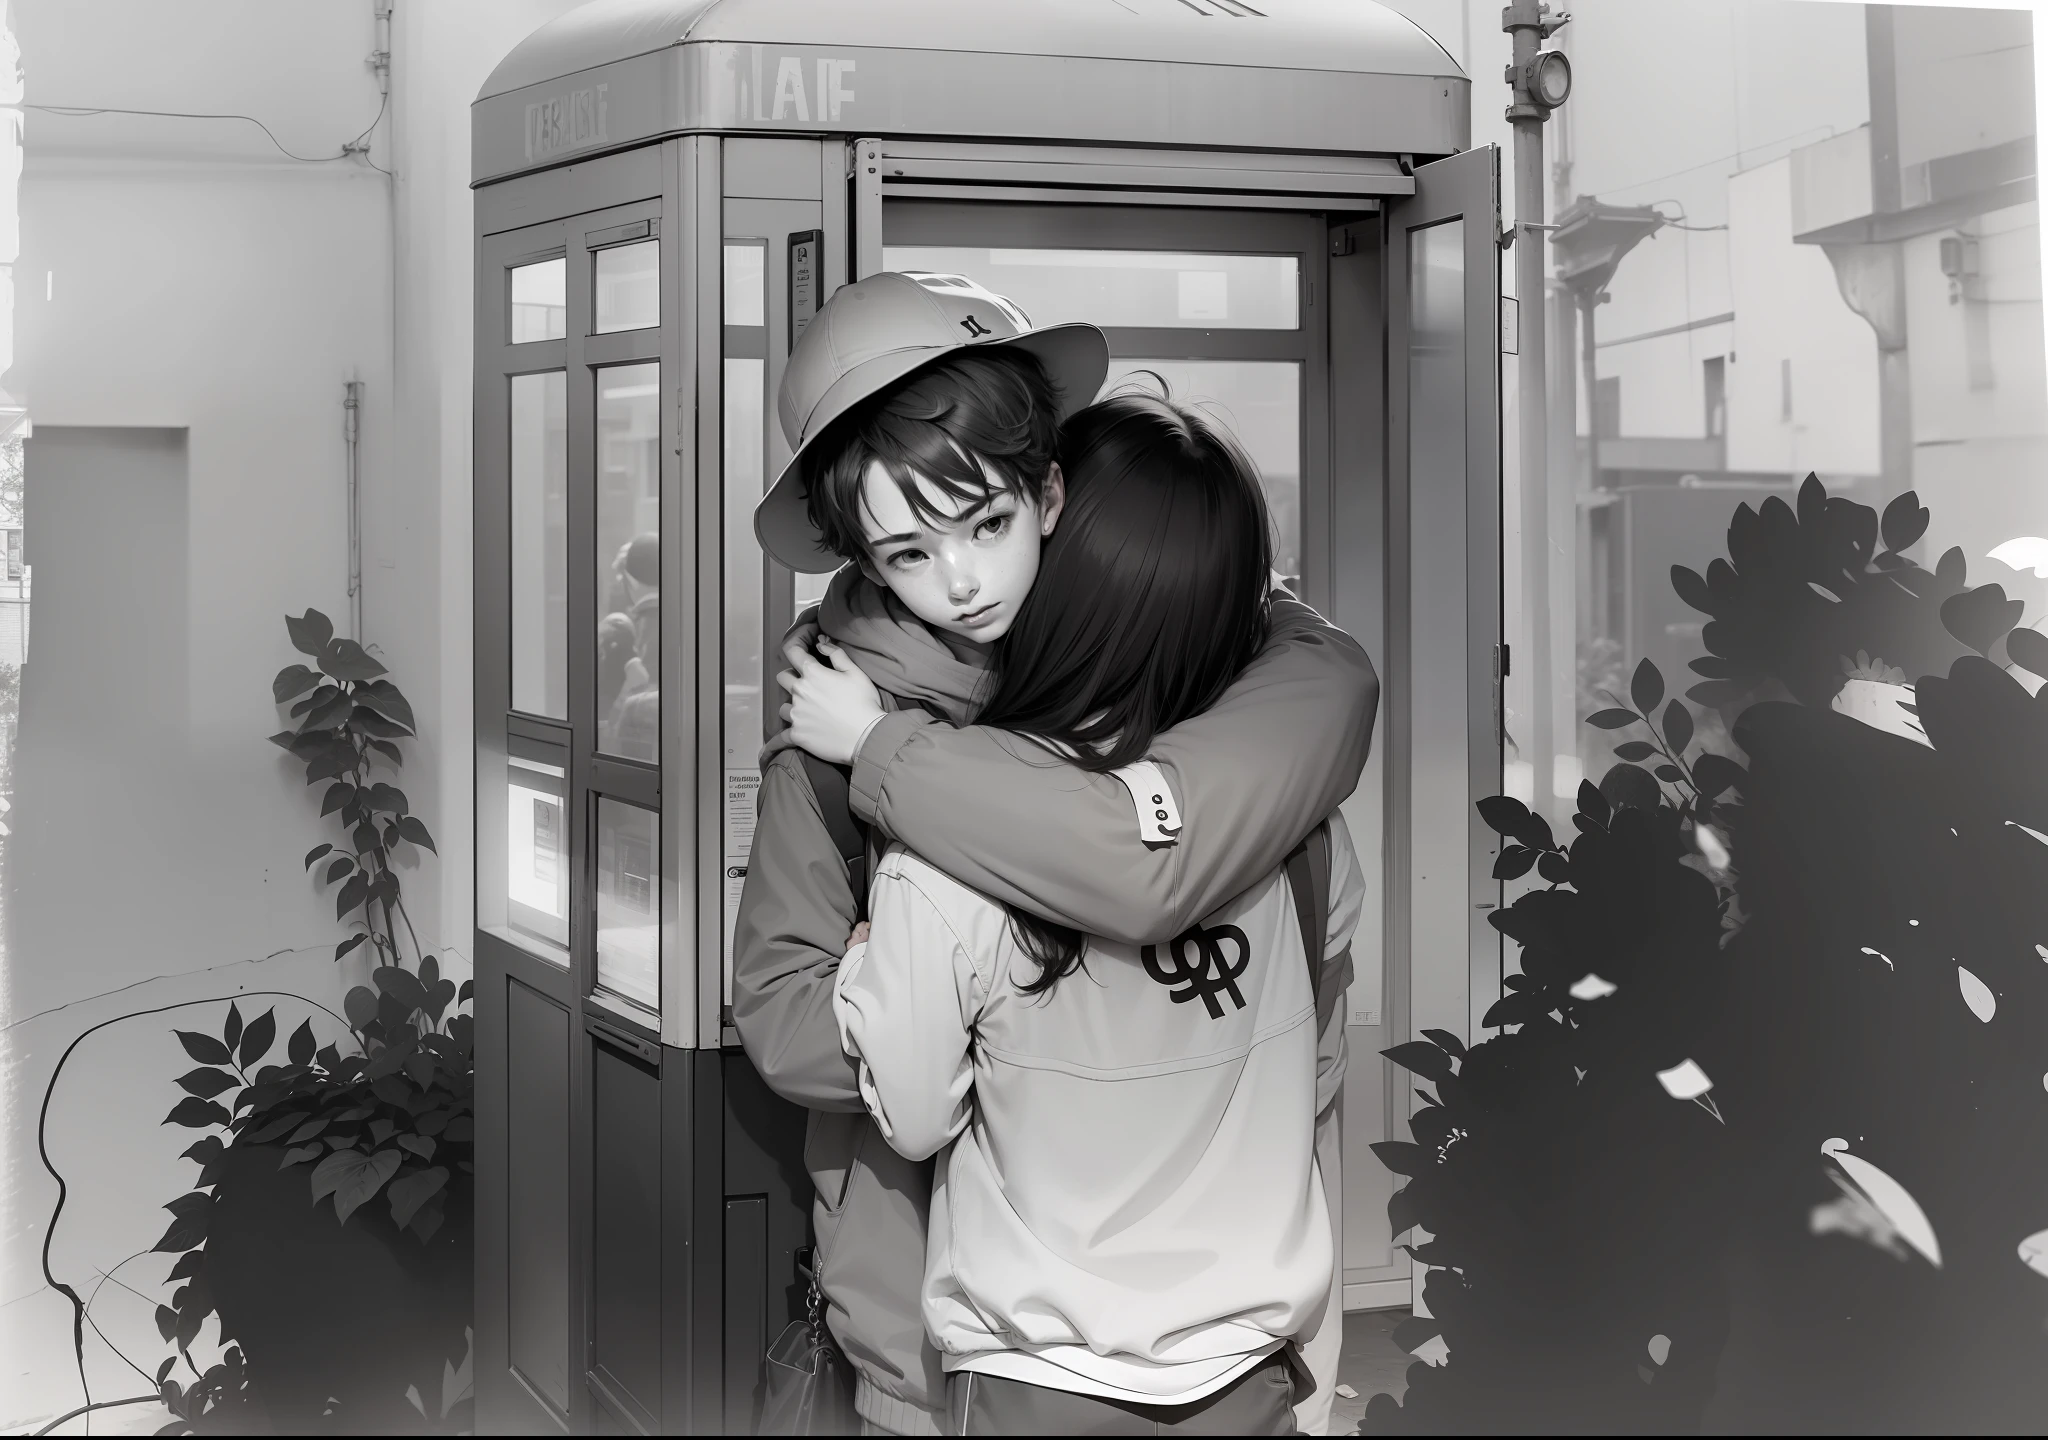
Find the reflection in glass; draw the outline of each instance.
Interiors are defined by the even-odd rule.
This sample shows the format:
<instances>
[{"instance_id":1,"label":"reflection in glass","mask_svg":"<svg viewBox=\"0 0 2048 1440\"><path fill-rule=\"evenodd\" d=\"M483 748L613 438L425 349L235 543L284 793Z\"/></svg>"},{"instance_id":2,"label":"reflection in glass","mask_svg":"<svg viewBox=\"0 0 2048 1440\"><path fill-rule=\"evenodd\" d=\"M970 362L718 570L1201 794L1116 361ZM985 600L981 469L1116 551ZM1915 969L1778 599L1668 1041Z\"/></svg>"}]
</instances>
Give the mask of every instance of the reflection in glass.
<instances>
[{"instance_id":1,"label":"reflection in glass","mask_svg":"<svg viewBox=\"0 0 2048 1440\"><path fill-rule=\"evenodd\" d=\"M597 372L596 453L597 712L600 751L652 763L658 762L660 673L660 368L658 362L604 368Z\"/></svg>"},{"instance_id":2,"label":"reflection in glass","mask_svg":"<svg viewBox=\"0 0 2048 1440\"><path fill-rule=\"evenodd\" d=\"M728 243L723 248L724 325L743 327L765 326L765 280L766 246L759 242L747 243Z\"/></svg>"},{"instance_id":3,"label":"reflection in glass","mask_svg":"<svg viewBox=\"0 0 2048 1440\"><path fill-rule=\"evenodd\" d=\"M1221 329L1298 329L1300 322L1299 256L1288 255L1203 254L1126 250L1013 249L891 246L884 249L884 269L961 274L1014 301L1039 325L1083 321L1103 326Z\"/></svg>"},{"instance_id":4,"label":"reflection in glass","mask_svg":"<svg viewBox=\"0 0 2048 1440\"><path fill-rule=\"evenodd\" d=\"M566 374L562 371L512 376L510 416L510 561L511 707L517 711L567 721Z\"/></svg>"},{"instance_id":5,"label":"reflection in glass","mask_svg":"<svg viewBox=\"0 0 2048 1440\"><path fill-rule=\"evenodd\" d=\"M660 324L659 241L652 241L616 246L596 251L593 256L595 334L654 327Z\"/></svg>"},{"instance_id":6,"label":"reflection in glass","mask_svg":"<svg viewBox=\"0 0 2048 1440\"><path fill-rule=\"evenodd\" d=\"M657 812L602 797L598 803L597 945L597 987L656 1011L660 1009L659 942L659 884L660 862Z\"/></svg>"},{"instance_id":7,"label":"reflection in glass","mask_svg":"<svg viewBox=\"0 0 2048 1440\"><path fill-rule=\"evenodd\" d=\"M565 804L566 778L563 768L515 757L507 762L507 919L512 928L562 948L561 956L548 955L560 963L567 963L569 867Z\"/></svg>"},{"instance_id":8,"label":"reflection in glass","mask_svg":"<svg viewBox=\"0 0 2048 1440\"><path fill-rule=\"evenodd\" d=\"M566 332L566 260L559 258L511 268L510 342L515 344L565 338Z\"/></svg>"},{"instance_id":9,"label":"reflection in glass","mask_svg":"<svg viewBox=\"0 0 2048 1440\"><path fill-rule=\"evenodd\" d=\"M1291 580L1300 579L1302 439L1301 368L1298 362L1153 360L1118 357L1112 360L1105 394L1127 384L1157 394L1157 382L1139 371L1153 372L1165 380L1174 401L1193 405L1233 435L1257 466L1274 525L1274 567Z\"/></svg>"},{"instance_id":10,"label":"reflection in glass","mask_svg":"<svg viewBox=\"0 0 2048 1440\"><path fill-rule=\"evenodd\" d=\"M733 926L753 836L755 799L759 784L758 753L763 740L763 611L764 561L752 528L752 513L763 492L766 364L764 360L743 358L724 361L725 586L723 728L725 787L724 849L726 878L724 908L728 987Z\"/></svg>"}]
</instances>

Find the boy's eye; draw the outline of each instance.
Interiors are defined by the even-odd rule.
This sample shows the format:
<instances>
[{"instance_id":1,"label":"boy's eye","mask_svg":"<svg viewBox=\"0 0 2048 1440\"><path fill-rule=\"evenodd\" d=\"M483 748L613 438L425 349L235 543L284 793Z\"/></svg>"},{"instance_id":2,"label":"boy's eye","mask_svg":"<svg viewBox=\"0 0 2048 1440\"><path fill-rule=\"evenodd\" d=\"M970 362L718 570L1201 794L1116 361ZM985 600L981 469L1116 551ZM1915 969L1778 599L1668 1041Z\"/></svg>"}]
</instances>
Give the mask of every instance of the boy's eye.
<instances>
[{"instance_id":1,"label":"boy's eye","mask_svg":"<svg viewBox=\"0 0 2048 1440\"><path fill-rule=\"evenodd\" d=\"M916 549L904 549L896 552L889 556L885 563L896 568L906 568L927 558L924 551Z\"/></svg>"},{"instance_id":2,"label":"boy's eye","mask_svg":"<svg viewBox=\"0 0 2048 1440\"><path fill-rule=\"evenodd\" d=\"M976 537L983 539L995 539L1005 533L1013 517L1011 513L989 516L976 527Z\"/></svg>"}]
</instances>

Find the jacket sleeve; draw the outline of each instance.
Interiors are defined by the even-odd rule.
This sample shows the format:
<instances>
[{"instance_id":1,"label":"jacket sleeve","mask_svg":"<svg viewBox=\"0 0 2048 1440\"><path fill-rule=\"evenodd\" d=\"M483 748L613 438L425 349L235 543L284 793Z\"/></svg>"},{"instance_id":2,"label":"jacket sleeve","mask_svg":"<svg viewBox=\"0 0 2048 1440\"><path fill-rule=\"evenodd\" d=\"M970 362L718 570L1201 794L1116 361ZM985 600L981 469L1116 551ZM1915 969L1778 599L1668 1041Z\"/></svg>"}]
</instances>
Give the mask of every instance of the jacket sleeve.
<instances>
[{"instance_id":1,"label":"jacket sleeve","mask_svg":"<svg viewBox=\"0 0 2048 1440\"><path fill-rule=\"evenodd\" d=\"M834 980L857 912L842 857L837 853L798 755L789 751L765 766L759 793L756 830L735 928L732 1018L749 1058L771 1089L788 1100L816 1110L858 1112L862 1108L855 1067L842 1050L832 1002Z\"/></svg>"},{"instance_id":2,"label":"jacket sleeve","mask_svg":"<svg viewBox=\"0 0 2048 1440\"><path fill-rule=\"evenodd\" d=\"M946 726L915 710L888 714L870 731L853 766L853 809L942 871L987 895L1089 933L1131 945L1164 943L1276 868L1295 845L1355 789L1370 743L1380 685L1359 644L1296 600L1276 595L1269 641L1245 672L1207 711L1158 736L1151 753L1178 799L1182 828L1175 844L1148 847L1139 838L1132 798L1120 780L1056 762L1037 746L991 728Z\"/></svg>"},{"instance_id":3,"label":"jacket sleeve","mask_svg":"<svg viewBox=\"0 0 2048 1440\"><path fill-rule=\"evenodd\" d=\"M858 1061L861 1096L883 1137L903 1157L918 1162L938 1153L965 1129L972 1117L972 1004L967 995L973 966L962 942L916 884L885 865L871 890L869 940L849 953L835 981L835 1008L844 1050Z\"/></svg>"}]
</instances>

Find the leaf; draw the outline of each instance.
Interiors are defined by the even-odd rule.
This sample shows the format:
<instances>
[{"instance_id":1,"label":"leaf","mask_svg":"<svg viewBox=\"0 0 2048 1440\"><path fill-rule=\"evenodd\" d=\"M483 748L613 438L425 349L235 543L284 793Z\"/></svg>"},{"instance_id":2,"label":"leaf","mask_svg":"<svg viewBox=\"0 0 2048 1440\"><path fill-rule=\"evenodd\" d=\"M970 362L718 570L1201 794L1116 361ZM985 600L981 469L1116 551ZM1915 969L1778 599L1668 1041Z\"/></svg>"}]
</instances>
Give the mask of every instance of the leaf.
<instances>
[{"instance_id":1,"label":"leaf","mask_svg":"<svg viewBox=\"0 0 2048 1440\"><path fill-rule=\"evenodd\" d=\"M1570 865L1566 856L1554 851L1543 854L1538 862L1538 871L1542 879L1551 884L1556 885L1568 883L1570 879Z\"/></svg>"},{"instance_id":2,"label":"leaf","mask_svg":"<svg viewBox=\"0 0 2048 1440\"><path fill-rule=\"evenodd\" d=\"M292 1034L288 1042L287 1055L292 1064L302 1066L309 1065L314 1057L316 1042L309 1020L305 1020Z\"/></svg>"},{"instance_id":3,"label":"leaf","mask_svg":"<svg viewBox=\"0 0 2048 1440\"><path fill-rule=\"evenodd\" d=\"M1621 729L1637 722L1642 718L1633 711L1623 708L1608 708L1595 712L1586 718L1586 723L1596 728L1607 730Z\"/></svg>"},{"instance_id":4,"label":"leaf","mask_svg":"<svg viewBox=\"0 0 2048 1440\"><path fill-rule=\"evenodd\" d=\"M248 1142L254 1144L267 1143L280 1137L293 1129L307 1118L302 1110L275 1117L247 1137Z\"/></svg>"},{"instance_id":5,"label":"leaf","mask_svg":"<svg viewBox=\"0 0 2048 1440\"><path fill-rule=\"evenodd\" d=\"M1665 690L1663 678L1657 666L1647 658L1643 658L1639 663L1631 679L1631 696L1638 711L1645 715L1653 713L1662 701Z\"/></svg>"},{"instance_id":6,"label":"leaf","mask_svg":"<svg viewBox=\"0 0 2048 1440\"><path fill-rule=\"evenodd\" d=\"M1482 1025L1489 1027L1530 1024L1547 1019L1555 1004L1538 992L1520 991L1505 996L1491 1006L1482 1018Z\"/></svg>"},{"instance_id":7,"label":"leaf","mask_svg":"<svg viewBox=\"0 0 2048 1440\"><path fill-rule=\"evenodd\" d=\"M430 833L424 823L414 816L408 815L399 818L397 829L399 836L432 853L438 853Z\"/></svg>"},{"instance_id":8,"label":"leaf","mask_svg":"<svg viewBox=\"0 0 2048 1440\"><path fill-rule=\"evenodd\" d=\"M402 754L396 746L387 740L377 739L370 742L369 748L379 753L389 760L394 767L402 765Z\"/></svg>"},{"instance_id":9,"label":"leaf","mask_svg":"<svg viewBox=\"0 0 2048 1440\"><path fill-rule=\"evenodd\" d=\"M339 856L328 869L323 883L331 885L353 871L355 867L355 863L351 856Z\"/></svg>"},{"instance_id":10,"label":"leaf","mask_svg":"<svg viewBox=\"0 0 2048 1440\"><path fill-rule=\"evenodd\" d=\"M164 1341L169 1342L175 1333L177 1324L177 1313L164 1305L158 1305L155 1312L156 1324Z\"/></svg>"},{"instance_id":11,"label":"leaf","mask_svg":"<svg viewBox=\"0 0 2048 1440\"><path fill-rule=\"evenodd\" d=\"M1578 812L1604 827L1611 815L1609 803L1601 791L1589 781L1582 780L1576 797Z\"/></svg>"},{"instance_id":12,"label":"leaf","mask_svg":"<svg viewBox=\"0 0 2048 1440\"><path fill-rule=\"evenodd\" d=\"M1539 852L1520 846L1509 846L1503 850L1497 859L1492 871L1492 878L1503 881L1518 879L1529 871L1534 864Z\"/></svg>"},{"instance_id":13,"label":"leaf","mask_svg":"<svg viewBox=\"0 0 2048 1440\"><path fill-rule=\"evenodd\" d=\"M1998 640L2019 623L2024 611L2023 601L2016 599L2007 602L2001 586L1993 583L1950 596L1940 607L1940 615L1944 628L1953 636L1981 654L1988 653Z\"/></svg>"},{"instance_id":14,"label":"leaf","mask_svg":"<svg viewBox=\"0 0 2048 1440\"><path fill-rule=\"evenodd\" d=\"M310 869L315 862L333 851L334 847L330 844L322 844L309 851L305 858L302 868Z\"/></svg>"},{"instance_id":15,"label":"leaf","mask_svg":"<svg viewBox=\"0 0 2048 1440\"><path fill-rule=\"evenodd\" d=\"M1681 783L1684 778L1683 773L1675 766L1668 764L1663 764L1656 767L1653 773L1661 781L1668 783Z\"/></svg>"},{"instance_id":16,"label":"leaf","mask_svg":"<svg viewBox=\"0 0 2048 1440\"><path fill-rule=\"evenodd\" d=\"M1426 1029L1421 1032L1424 1038L1433 1042L1455 1059L1463 1059L1467 1052L1466 1046L1454 1033L1441 1029Z\"/></svg>"},{"instance_id":17,"label":"leaf","mask_svg":"<svg viewBox=\"0 0 2048 1440\"><path fill-rule=\"evenodd\" d=\"M1555 841L1547 820L1540 815L1532 814L1514 831L1513 838L1521 844L1537 850L1555 849Z\"/></svg>"},{"instance_id":18,"label":"leaf","mask_svg":"<svg viewBox=\"0 0 2048 1440\"><path fill-rule=\"evenodd\" d=\"M2048 636L2033 628L2015 628L2006 637L2008 654L2014 663L2034 675L2048 679Z\"/></svg>"},{"instance_id":19,"label":"leaf","mask_svg":"<svg viewBox=\"0 0 2048 1440\"><path fill-rule=\"evenodd\" d=\"M385 966L375 969L372 977L384 994L389 995L402 1006L407 1014L427 1008L428 996L416 975L394 966Z\"/></svg>"},{"instance_id":20,"label":"leaf","mask_svg":"<svg viewBox=\"0 0 2048 1440\"><path fill-rule=\"evenodd\" d=\"M474 983L472 979L465 979L461 984L458 994L458 1003L467 1002L472 999L474 992Z\"/></svg>"},{"instance_id":21,"label":"leaf","mask_svg":"<svg viewBox=\"0 0 2048 1440\"><path fill-rule=\"evenodd\" d=\"M1960 587L1966 582L1967 564L1964 554L1960 547L1952 547L1939 557L1936 567L1936 577L1948 587Z\"/></svg>"},{"instance_id":22,"label":"leaf","mask_svg":"<svg viewBox=\"0 0 2048 1440\"><path fill-rule=\"evenodd\" d=\"M434 1138L422 1135L398 1135L395 1140L395 1144L425 1160L431 1160L437 1147Z\"/></svg>"},{"instance_id":23,"label":"leaf","mask_svg":"<svg viewBox=\"0 0 2048 1440\"><path fill-rule=\"evenodd\" d=\"M1727 757L1710 752L1702 755L1692 764L1694 780L1700 791L1702 800L1710 800L1727 790L1740 786L1747 774L1742 767Z\"/></svg>"},{"instance_id":24,"label":"leaf","mask_svg":"<svg viewBox=\"0 0 2048 1440\"><path fill-rule=\"evenodd\" d=\"M161 1123L179 1125L191 1128L203 1128L231 1123L232 1114L217 1102L201 1099L196 1096L188 1096L179 1102Z\"/></svg>"},{"instance_id":25,"label":"leaf","mask_svg":"<svg viewBox=\"0 0 2048 1440\"><path fill-rule=\"evenodd\" d=\"M321 814L322 818L341 809L352 801L356 794L356 787L345 781L337 781L329 787L323 800Z\"/></svg>"},{"instance_id":26,"label":"leaf","mask_svg":"<svg viewBox=\"0 0 2048 1440\"><path fill-rule=\"evenodd\" d=\"M366 652L358 642L348 639L330 639L319 653L318 663L321 671L337 680L345 682L361 682L374 679L385 674L387 670Z\"/></svg>"},{"instance_id":27,"label":"leaf","mask_svg":"<svg viewBox=\"0 0 2048 1440\"><path fill-rule=\"evenodd\" d=\"M1644 760L1656 753L1655 746L1648 741L1628 741L1615 747L1615 755L1620 759L1633 762Z\"/></svg>"},{"instance_id":28,"label":"leaf","mask_svg":"<svg viewBox=\"0 0 2048 1440\"><path fill-rule=\"evenodd\" d=\"M273 1008L249 1023L240 1043L239 1056L242 1067L246 1069L266 1054L275 1039L277 1026Z\"/></svg>"},{"instance_id":29,"label":"leaf","mask_svg":"<svg viewBox=\"0 0 2048 1440\"><path fill-rule=\"evenodd\" d=\"M219 1158L224 1151L225 1144L222 1138L216 1135L210 1135L201 1138L183 1152L181 1158L193 1159L204 1166Z\"/></svg>"},{"instance_id":30,"label":"leaf","mask_svg":"<svg viewBox=\"0 0 2048 1440\"><path fill-rule=\"evenodd\" d=\"M1503 835L1511 835L1530 818L1530 810L1519 800L1503 795L1496 795L1479 800L1476 807L1481 818L1490 828Z\"/></svg>"},{"instance_id":31,"label":"leaf","mask_svg":"<svg viewBox=\"0 0 2048 1440\"><path fill-rule=\"evenodd\" d=\"M244 1023L238 1004L231 1002L222 1033L222 1041L231 1051L236 1047L243 1033Z\"/></svg>"},{"instance_id":32,"label":"leaf","mask_svg":"<svg viewBox=\"0 0 2048 1440\"><path fill-rule=\"evenodd\" d=\"M1733 678L1739 671L1734 662L1717 655L1706 655L1690 661L1690 668L1696 673L1704 677L1719 679Z\"/></svg>"},{"instance_id":33,"label":"leaf","mask_svg":"<svg viewBox=\"0 0 2048 1440\"><path fill-rule=\"evenodd\" d=\"M350 937L336 947L335 959L338 961L370 938L367 932L363 932Z\"/></svg>"},{"instance_id":34,"label":"leaf","mask_svg":"<svg viewBox=\"0 0 2048 1440\"><path fill-rule=\"evenodd\" d=\"M294 648L310 656L320 656L333 636L332 622L321 612L310 608L303 617L286 617L287 630Z\"/></svg>"},{"instance_id":35,"label":"leaf","mask_svg":"<svg viewBox=\"0 0 2048 1440\"><path fill-rule=\"evenodd\" d=\"M1440 1082L1454 1075L1451 1057L1438 1045L1425 1040L1406 1042L1381 1052L1385 1058L1407 1070L1433 1082Z\"/></svg>"},{"instance_id":36,"label":"leaf","mask_svg":"<svg viewBox=\"0 0 2048 1440\"><path fill-rule=\"evenodd\" d=\"M1695 734L1694 722L1689 712L1679 700L1673 699L1668 703L1662 718L1664 735L1670 752L1675 756L1681 756L1689 746Z\"/></svg>"},{"instance_id":37,"label":"leaf","mask_svg":"<svg viewBox=\"0 0 2048 1440\"><path fill-rule=\"evenodd\" d=\"M1682 602L1695 611L1712 614L1713 608L1710 589L1705 579L1696 572L1684 566L1674 565L1671 569L1670 576L1674 591Z\"/></svg>"},{"instance_id":38,"label":"leaf","mask_svg":"<svg viewBox=\"0 0 2048 1440\"><path fill-rule=\"evenodd\" d=\"M213 1036L187 1031L173 1031L191 1059L206 1065L224 1065L232 1063L232 1055L227 1046Z\"/></svg>"},{"instance_id":39,"label":"leaf","mask_svg":"<svg viewBox=\"0 0 2048 1440\"><path fill-rule=\"evenodd\" d=\"M445 1186L449 1178L449 1171L440 1167L432 1167L404 1177L392 1183L388 1192L393 1218L396 1224L402 1228L408 1224L421 1206Z\"/></svg>"},{"instance_id":40,"label":"leaf","mask_svg":"<svg viewBox=\"0 0 2048 1440\"><path fill-rule=\"evenodd\" d=\"M346 920L349 913L362 905L368 894L369 881L366 875L359 872L348 880L337 896L336 907L338 920Z\"/></svg>"},{"instance_id":41,"label":"leaf","mask_svg":"<svg viewBox=\"0 0 2048 1440\"><path fill-rule=\"evenodd\" d=\"M316 1143L290 1148L279 1164L279 1168L284 1169L318 1157L326 1152L326 1146Z\"/></svg>"},{"instance_id":42,"label":"leaf","mask_svg":"<svg viewBox=\"0 0 2048 1440\"><path fill-rule=\"evenodd\" d=\"M156 1253L179 1253L188 1251L205 1242L211 1209L199 1209L183 1214L176 1214L162 1237L151 1249Z\"/></svg>"},{"instance_id":43,"label":"leaf","mask_svg":"<svg viewBox=\"0 0 2048 1440\"><path fill-rule=\"evenodd\" d=\"M429 1050L416 1050L405 1058L403 1065L405 1072L418 1084L424 1088L432 1084L435 1070L434 1057Z\"/></svg>"},{"instance_id":44,"label":"leaf","mask_svg":"<svg viewBox=\"0 0 2048 1440\"><path fill-rule=\"evenodd\" d=\"M1929 510L1919 505L1916 493L1910 490L1896 497L1885 506L1880 523L1881 531L1886 549L1893 552L1903 551L1919 540L1926 530L1931 519Z\"/></svg>"},{"instance_id":45,"label":"leaf","mask_svg":"<svg viewBox=\"0 0 2048 1440\"><path fill-rule=\"evenodd\" d=\"M409 808L407 798L401 790L387 783L379 782L371 787L367 803L371 811L405 815Z\"/></svg>"},{"instance_id":46,"label":"leaf","mask_svg":"<svg viewBox=\"0 0 2048 1440\"><path fill-rule=\"evenodd\" d=\"M190 1094L208 1101L243 1082L222 1070L211 1067L200 1067L179 1078L177 1083Z\"/></svg>"},{"instance_id":47,"label":"leaf","mask_svg":"<svg viewBox=\"0 0 2048 1440\"><path fill-rule=\"evenodd\" d=\"M1707 708L1718 709L1731 705L1742 699L1748 693L1745 686L1737 681L1725 679L1710 679L1691 686L1686 693L1690 700Z\"/></svg>"},{"instance_id":48,"label":"leaf","mask_svg":"<svg viewBox=\"0 0 2048 1440\"><path fill-rule=\"evenodd\" d=\"M348 723L352 730L360 734L389 740L407 737L411 732L406 728L388 720L371 708L358 705L349 714Z\"/></svg>"},{"instance_id":49,"label":"leaf","mask_svg":"<svg viewBox=\"0 0 2048 1440\"><path fill-rule=\"evenodd\" d=\"M410 704L392 682L386 679L377 679L358 687L358 700L373 707L388 719L401 725L410 733L418 730Z\"/></svg>"},{"instance_id":50,"label":"leaf","mask_svg":"<svg viewBox=\"0 0 2048 1440\"><path fill-rule=\"evenodd\" d=\"M338 1219L345 1223L350 1214L373 1197L396 1172L402 1162L402 1155L396 1150L386 1149L369 1156L353 1150L337 1150L315 1167L311 1179L313 1198L316 1202L328 1194L333 1194Z\"/></svg>"},{"instance_id":51,"label":"leaf","mask_svg":"<svg viewBox=\"0 0 2048 1440\"><path fill-rule=\"evenodd\" d=\"M465 1143L473 1140L473 1122L471 1116L459 1115L450 1121L444 1132L445 1139L454 1143Z\"/></svg>"},{"instance_id":52,"label":"leaf","mask_svg":"<svg viewBox=\"0 0 2048 1440\"><path fill-rule=\"evenodd\" d=\"M331 1117L316 1115L294 1130L289 1137L288 1143L296 1145L305 1143L319 1136L326 1131L332 1122Z\"/></svg>"}]
</instances>

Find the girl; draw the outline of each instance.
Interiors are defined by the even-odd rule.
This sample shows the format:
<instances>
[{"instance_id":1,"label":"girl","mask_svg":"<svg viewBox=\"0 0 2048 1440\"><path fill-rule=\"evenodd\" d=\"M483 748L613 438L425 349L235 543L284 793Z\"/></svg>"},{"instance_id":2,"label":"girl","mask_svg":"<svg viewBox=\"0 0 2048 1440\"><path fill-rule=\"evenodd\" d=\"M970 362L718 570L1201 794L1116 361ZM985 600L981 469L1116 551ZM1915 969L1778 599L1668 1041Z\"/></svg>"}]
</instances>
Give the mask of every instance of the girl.
<instances>
[{"instance_id":1,"label":"girl","mask_svg":"<svg viewBox=\"0 0 2048 1440\"><path fill-rule=\"evenodd\" d=\"M834 1007L866 1104L893 1149L914 1159L944 1151L935 1180L923 1297L925 1323L945 1359L950 1416L958 1434L1292 1434L1289 1337L1330 1327L1334 1251L1316 1140L1341 1083L1341 1033L1320 1067L1317 991L1330 1016L1344 984L1363 883L1341 819L1330 818L1330 903L1319 980L1313 979L1291 888L1279 870L1165 945L1135 948L1065 930L981 896L896 846L876 871L869 934L839 968ZM1014 732L1048 766L1131 773L1158 733L1207 708L1259 649L1264 634L1272 552L1265 504L1249 461L1195 415L1153 396L1107 400L1069 421L1060 448L1069 461L1067 506L1007 640L981 725Z\"/></svg>"}]
</instances>

